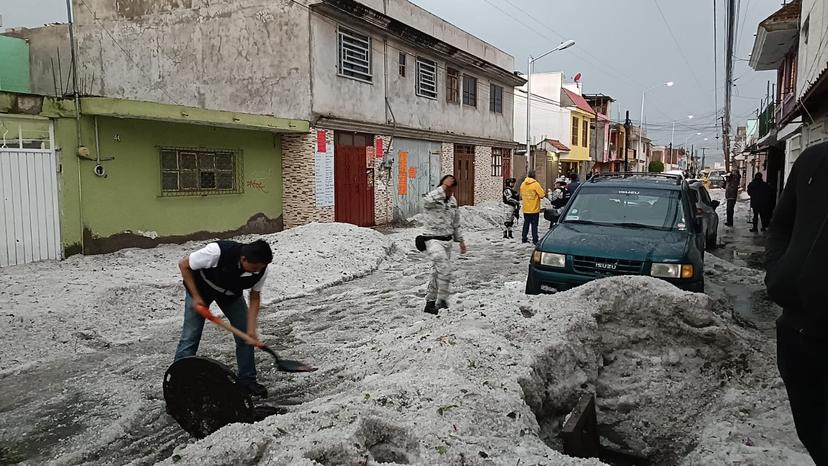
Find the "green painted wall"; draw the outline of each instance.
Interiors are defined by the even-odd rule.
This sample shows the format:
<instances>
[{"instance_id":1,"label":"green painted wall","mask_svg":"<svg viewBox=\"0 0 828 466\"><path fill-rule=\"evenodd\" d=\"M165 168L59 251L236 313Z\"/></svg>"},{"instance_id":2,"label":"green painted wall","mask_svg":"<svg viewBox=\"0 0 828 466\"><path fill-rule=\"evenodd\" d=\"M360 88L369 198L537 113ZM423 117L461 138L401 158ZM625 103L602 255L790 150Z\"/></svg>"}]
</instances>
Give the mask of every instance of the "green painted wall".
<instances>
[{"instance_id":1,"label":"green painted wall","mask_svg":"<svg viewBox=\"0 0 828 466\"><path fill-rule=\"evenodd\" d=\"M0 91L8 91L26 93L30 92L29 45L25 40L12 37L4 36L0 35Z\"/></svg>"},{"instance_id":2,"label":"green painted wall","mask_svg":"<svg viewBox=\"0 0 828 466\"><path fill-rule=\"evenodd\" d=\"M74 153L76 134L75 119L61 118L56 120L56 139L61 149L61 202L64 245L73 253L72 246L80 245L85 228L98 238L105 238L131 231L134 235L141 231L164 238L186 236L199 232L221 233L235 230L245 226L254 215L261 214L274 221L282 216L282 187L281 138L271 132L220 128L145 120L98 117L98 134L102 159L115 156L114 160L102 162L107 174L105 178L94 175L95 162L78 158ZM244 192L240 194L171 197L161 196L159 146L193 148L242 150ZM91 158L95 156L94 117L84 116L82 128L84 145L89 148ZM101 252L86 244L84 252Z\"/></svg>"}]
</instances>

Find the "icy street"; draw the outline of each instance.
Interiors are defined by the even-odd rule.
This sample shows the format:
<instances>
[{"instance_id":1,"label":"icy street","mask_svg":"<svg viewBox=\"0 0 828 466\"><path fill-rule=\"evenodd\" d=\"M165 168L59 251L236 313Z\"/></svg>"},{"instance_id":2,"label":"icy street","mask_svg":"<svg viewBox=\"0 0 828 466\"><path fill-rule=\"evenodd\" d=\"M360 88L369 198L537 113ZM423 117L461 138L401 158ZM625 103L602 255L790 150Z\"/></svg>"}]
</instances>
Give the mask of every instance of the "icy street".
<instances>
[{"instance_id":1,"label":"icy street","mask_svg":"<svg viewBox=\"0 0 828 466\"><path fill-rule=\"evenodd\" d=\"M429 262L413 248L414 229L381 232L339 224L315 224L264 237L273 245L275 260L266 286L259 332L264 340L287 357L305 360L321 369L313 374L277 373L267 355L258 353L259 381L269 388L271 402L289 411L252 425L231 425L200 441L192 440L165 412L161 383L179 337L183 292L175 262L200 244L173 245L7 268L0 277L0 322L4 335L0 356L0 463L107 464L250 464L517 464L600 464L597 460L573 459L558 452L560 423L582 392L596 392L602 435L616 445L649 456L657 464L812 464L796 438L782 383L776 371L772 324L778 310L762 299L762 273L743 251L758 241L749 236L744 203L739 203L736 232L719 232L725 247L706 257L708 296L682 292L662 282L644 277L621 277L599 281L559 295L525 296L523 289L531 247L502 238L493 220L498 209L464 209L469 253L455 261L456 271L450 310L435 318L422 312ZM207 324L199 353L235 367L231 337Z\"/></svg>"}]
</instances>

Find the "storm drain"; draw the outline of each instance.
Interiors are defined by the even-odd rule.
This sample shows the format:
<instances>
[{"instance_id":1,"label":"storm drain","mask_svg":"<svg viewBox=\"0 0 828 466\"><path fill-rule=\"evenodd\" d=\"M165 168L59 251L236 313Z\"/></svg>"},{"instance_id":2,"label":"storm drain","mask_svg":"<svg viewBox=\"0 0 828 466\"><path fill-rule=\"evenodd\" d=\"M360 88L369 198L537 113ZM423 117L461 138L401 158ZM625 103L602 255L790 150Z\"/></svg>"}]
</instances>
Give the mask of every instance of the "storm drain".
<instances>
[{"instance_id":1,"label":"storm drain","mask_svg":"<svg viewBox=\"0 0 828 466\"><path fill-rule=\"evenodd\" d=\"M584 458L599 458L602 462L615 466L647 466L653 464L647 457L633 452L610 446L602 445L599 433L599 427L595 405L595 394L588 393L581 396L575 406L566 418L559 435L563 445L563 452L570 456Z\"/></svg>"}]
</instances>

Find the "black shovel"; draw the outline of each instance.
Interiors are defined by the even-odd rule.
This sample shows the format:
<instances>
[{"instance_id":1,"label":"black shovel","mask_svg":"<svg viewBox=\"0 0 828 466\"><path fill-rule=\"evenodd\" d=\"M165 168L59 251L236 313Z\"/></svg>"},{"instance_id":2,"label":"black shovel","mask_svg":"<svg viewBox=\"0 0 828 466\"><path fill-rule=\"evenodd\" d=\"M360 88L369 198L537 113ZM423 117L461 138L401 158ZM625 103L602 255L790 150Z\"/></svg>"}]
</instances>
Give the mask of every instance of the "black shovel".
<instances>
[{"instance_id":1,"label":"black shovel","mask_svg":"<svg viewBox=\"0 0 828 466\"><path fill-rule=\"evenodd\" d=\"M204 306L198 305L194 306L197 313L214 324L227 330L244 341L248 344L268 353L274 357L278 370L286 372L310 372L318 370L300 361L281 359L275 352L260 341L243 332L227 322L213 315L208 308Z\"/></svg>"}]
</instances>

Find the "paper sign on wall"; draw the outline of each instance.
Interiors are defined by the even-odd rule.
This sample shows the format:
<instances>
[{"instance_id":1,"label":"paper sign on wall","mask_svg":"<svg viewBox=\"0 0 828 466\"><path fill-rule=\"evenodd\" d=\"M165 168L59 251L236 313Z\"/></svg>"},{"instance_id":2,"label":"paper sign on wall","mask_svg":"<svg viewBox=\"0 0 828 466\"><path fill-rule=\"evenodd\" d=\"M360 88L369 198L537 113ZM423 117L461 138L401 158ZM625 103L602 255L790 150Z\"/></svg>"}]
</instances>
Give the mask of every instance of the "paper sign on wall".
<instances>
[{"instance_id":1,"label":"paper sign on wall","mask_svg":"<svg viewBox=\"0 0 828 466\"><path fill-rule=\"evenodd\" d=\"M327 143L326 139L327 133L325 130L317 130L317 148L316 153L327 153Z\"/></svg>"},{"instance_id":2,"label":"paper sign on wall","mask_svg":"<svg viewBox=\"0 0 828 466\"><path fill-rule=\"evenodd\" d=\"M330 207L334 206L335 199L334 196L334 149L332 145L327 144L327 131L321 130L317 132L317 149L314 155L315 193L316 208Z\"/></svg>"},{"instance_id":3,"label":"paper sign on wall","mask_svg":"<svg viewBox=\"0 0 828 466\"><path fill-rule=\"evenodd\" d=\"M375 148L372 146L368 146L370 147L366 147L366 167L370 169L374 167L375 153Z\"/></svg>"},{"instance_id":4,"label":"paper sign on wall","mask_svg":"<svg viewBox=\"0 0 828 466\"><path fill-rule=\"evenodd\" d=\"M375 157L377 158L381 158L383 157L384 143L383 139L378 137L375 140Z\"/></svg>"},{"instance_id":5,"label":"paper sign on wall","mask_svg":"<svg viewBox=\"0 0 828 466\"><path fill-rule=\"evenodd\" d=\"M407 195L407 175L408 169L407 160L408 152L400 151L398 159L399 170L398 177L398 191L399 195L403 196Z\"/></svg>"},{"instance_id":6,"label":"paper sign on wall","mask_svg":"<svg viewBox=\"0 0 828 466\"><path fill-rule=\"evenodd\" d=\"M408 177L411 179L416 179L417 173L417 168L416 166L412 166L411 168L410 166L408 173Z\"/></svg>"}]
</instances>

